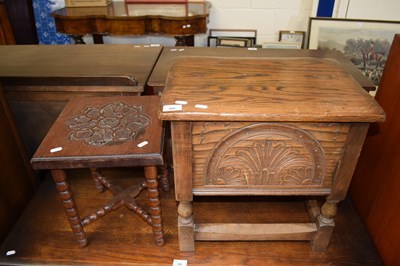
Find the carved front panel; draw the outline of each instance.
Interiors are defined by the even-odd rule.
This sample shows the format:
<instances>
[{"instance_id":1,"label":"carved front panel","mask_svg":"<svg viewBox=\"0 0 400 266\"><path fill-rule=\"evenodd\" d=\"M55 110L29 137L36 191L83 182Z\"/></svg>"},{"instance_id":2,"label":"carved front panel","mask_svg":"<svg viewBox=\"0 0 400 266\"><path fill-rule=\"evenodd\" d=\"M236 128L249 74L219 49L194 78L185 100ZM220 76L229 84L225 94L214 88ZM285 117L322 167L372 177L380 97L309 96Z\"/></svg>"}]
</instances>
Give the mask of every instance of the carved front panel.
<instances>
[{"instance_id":1,"label":"carved front panel","mask_svg":"<svg viewBox=\"0 0 400 266\"><path fill-rule=\"evenodd\" d=\"M294 123L290 124L278 123L258 123L254 124L241 122L224 123L220 122L193 123L193 143L194 193L198 189L208 188L233 190L238 189L292 189L294 192L309 188L329 189L335 169L341 155L348 130L348 124L328 124Z\"/></svg>"}]
</instances>

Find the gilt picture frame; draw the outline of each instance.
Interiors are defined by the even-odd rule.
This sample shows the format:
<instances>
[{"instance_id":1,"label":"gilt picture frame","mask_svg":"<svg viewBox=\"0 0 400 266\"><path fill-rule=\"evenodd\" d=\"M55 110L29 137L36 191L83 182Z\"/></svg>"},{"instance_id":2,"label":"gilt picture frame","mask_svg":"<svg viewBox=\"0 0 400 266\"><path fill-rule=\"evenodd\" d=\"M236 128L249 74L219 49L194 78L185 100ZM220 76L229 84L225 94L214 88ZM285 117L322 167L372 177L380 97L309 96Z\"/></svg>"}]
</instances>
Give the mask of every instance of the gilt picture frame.
<instances>
[{"instance_id":1,"label":"gilt picture frame","mask_svg":"<svg viewBox=\"0 0 400 266\"><path fill-rule=\"evenodd\" d=\"M381 78L389 51L395 34L400 32L400 21L363 20L349 19L323 18L321 17L311 17L309 23L308 38L307 45L309 49L320 49L337 50L341 52L377 86L378 86Z\"/></svg>"}]
</instances>

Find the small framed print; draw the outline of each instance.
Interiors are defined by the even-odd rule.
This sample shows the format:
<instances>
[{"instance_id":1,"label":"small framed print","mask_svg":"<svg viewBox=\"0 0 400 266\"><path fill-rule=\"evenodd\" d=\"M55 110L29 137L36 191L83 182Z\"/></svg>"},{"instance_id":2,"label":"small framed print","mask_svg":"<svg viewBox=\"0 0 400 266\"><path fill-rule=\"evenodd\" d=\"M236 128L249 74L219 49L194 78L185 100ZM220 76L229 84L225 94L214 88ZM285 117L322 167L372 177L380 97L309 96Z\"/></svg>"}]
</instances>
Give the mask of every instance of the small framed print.
<instances>
[{"instance_id":1,"label":"small framed print","mask_svg":"<svg viewBox=\"0 0 400 266\"><path fill-rule=\"evenodd\" d=\"M271 49L301 49L301 45L303 45L299 42L264 42L262 46L262 48Z\"/></svg>"},{"instance_id":2,"label":"small framed print","mask_svg":"<svg viewBox=\"0 0 400 266\"><path fill-rule=\"evenodd\" d=\"M208 39L208 47L228 46L232 47L251 47L256 44L257 30L249 29L210 29Z\"/></svg>"},{"instance_id":3,"label":"small framed print","mask_svg":"<svg viewBox=\"0 0 400 266\"><path fill-rule=\"evenodd\" d=\"M280 42L289 43L301 43L301 48L304 48L305 32L306 31L279 31L279 40Z\"/></svg>"},{"instance_id":4,"label":"small framed print","mask_svg":"<svg viewBox=\"0 0 400 266\"><path fill-rule=\"evenodd\" d=\"M218 37L217 40L217 47L223 46L230 47L252 47L253 45L253 40L250 38L243 38L235 37L237 38L231 37Z\"/></svg>"}]
</instances>

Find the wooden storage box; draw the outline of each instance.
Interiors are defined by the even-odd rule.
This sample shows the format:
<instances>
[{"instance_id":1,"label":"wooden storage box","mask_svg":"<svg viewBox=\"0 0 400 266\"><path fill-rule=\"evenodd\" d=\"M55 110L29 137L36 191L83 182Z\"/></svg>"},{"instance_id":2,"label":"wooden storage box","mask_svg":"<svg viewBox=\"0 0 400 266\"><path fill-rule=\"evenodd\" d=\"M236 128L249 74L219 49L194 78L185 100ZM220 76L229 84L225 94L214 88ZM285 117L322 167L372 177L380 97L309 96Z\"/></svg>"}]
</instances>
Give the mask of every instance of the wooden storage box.
<instances>
[{"instance_id":1,"label":"wooden storage box","mask_svg":"<svg viewBox=\"0 0 400 266\"><path fill-rule=\"evenodd\" d=\"M65 6L68 7L84 7L101 6L105 6L109 5L112 1L113 0L65 0Z\"/></svg>"},{"instance_id":2,"label":"wooden storage box","mask_svg":"<svg viewBox=\"0 0 400 266\"><path fill-rule=\"evenodd\" d=\"M190 57L177 59L170 69L166 85L160 101L159 119L171 121L171 133L174 168L175 196L178 202L178 236L181 251L194 251L194 240L220 241L275 240L310 241L314 251L325 251L332 233L338 203L344 199L370 122L384 122L385 113L369 94L350 76L340 62L331 57L327 58L311 54L307 57L241 58L197 57L195 65ZM265 224L221 222L198 223L198 216L194 219L192 203L194 196L307 196L306 206L310 219L309 223L273 223ZM322 205L314 199L316 195L327 199Z\"/></svg>"}]
</instances>

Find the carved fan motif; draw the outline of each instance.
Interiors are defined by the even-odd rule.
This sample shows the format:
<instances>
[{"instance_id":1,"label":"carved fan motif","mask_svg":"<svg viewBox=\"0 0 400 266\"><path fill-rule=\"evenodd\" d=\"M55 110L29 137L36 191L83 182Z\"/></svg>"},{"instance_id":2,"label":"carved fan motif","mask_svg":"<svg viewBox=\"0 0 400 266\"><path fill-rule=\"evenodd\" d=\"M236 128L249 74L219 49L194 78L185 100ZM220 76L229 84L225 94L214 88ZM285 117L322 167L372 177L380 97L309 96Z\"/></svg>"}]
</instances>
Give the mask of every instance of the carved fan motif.
<instances>
[{"instance_id":1,"label":"carved fan motif","mask_svg":"<svg viewBox=\"0 0 400 266\"><path fill-rule=\"evenodd\" d=\"M240 129L222 140L217 144L206 165L206 185L228 185L232 186L241 185L290 185L294 186L313 185L318 185L322 183L325 170L324 156L322 150L318 141L313 138L310 134L298 128L274 124L262 124L257 126ZM251 143L243 147L243 143Z\"/></svg>"},{"instance_id":2,"label":"carved fan motif","mask_svg":"<svg viewBox=\"0 0 400 266\"><path fill-rule=\"evenodd\" d=\"M77 140L84 141L86 144L94 146L101 146L107 144L114 144L119 143L122 141L133 140L144 131L144 129L151 124L151 118L143 112L143 106L133 106L120 102L116 103L110 103L100 108L96 107L88 107L81 112L81 114L67 121L66 122L67 129L71 131L68 137L68 140Z\"/></svg>"}]
</instances>

